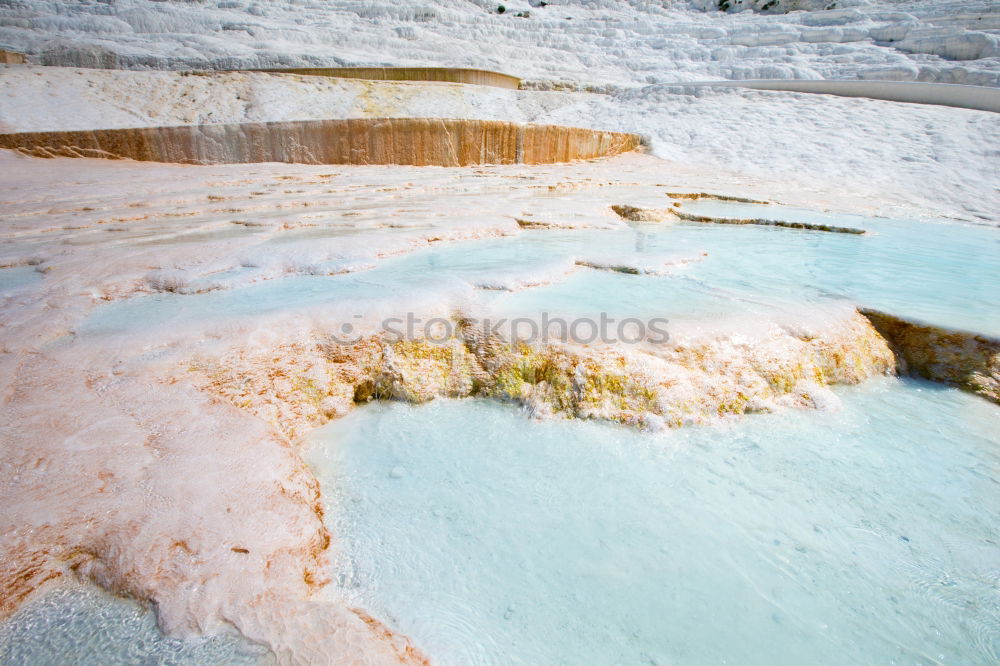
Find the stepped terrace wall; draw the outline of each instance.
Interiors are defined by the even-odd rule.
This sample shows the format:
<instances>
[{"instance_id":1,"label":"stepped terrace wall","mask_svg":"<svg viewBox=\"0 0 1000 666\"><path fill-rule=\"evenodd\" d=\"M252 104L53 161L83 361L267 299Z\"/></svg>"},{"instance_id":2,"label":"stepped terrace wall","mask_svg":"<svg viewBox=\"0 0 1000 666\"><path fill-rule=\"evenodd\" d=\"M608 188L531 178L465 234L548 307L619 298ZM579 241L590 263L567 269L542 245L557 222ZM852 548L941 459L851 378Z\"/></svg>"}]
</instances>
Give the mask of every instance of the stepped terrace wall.
<instances>
[{"instance_id":1,"label":"stepped terrace wall","mask_svg":"<svg viewBox=\"0 0 1000 666\"><path fill-rule=\"evenodd\" d=\"M864 309L860 312L869 319L873 326L889 343L895 355L899 372L955 386L979 395L1000 405L1000 340L970 332L928 325L869 309Z\"/></svg>"},{"instance_id":2,"label":"stepped terrace wall","mask_svg":"<svg viewBox=\"0 0 1000 666\"><path fill-rule=\"evenodd\" d=\"M407 67L342 67L340 68L287 68L248 70L253 71L375 80L424 82L446 82L482 85L513 89L519 89L520 79L510 75L491 71L465 68Z\"/></svg>"},{"instance_id":3,"label":"stepped terrace wall","mask_svg":"<svg viewBox=\"0 0 1000 666\"><path fill-rule=\"evenodd\" d=\"M0 49L0 64L25 64L27 60L26 56L21 53Z\"/></svg>"},{"instance_id":4,"label":"stepped terrace wall","mask_svg":"<svg viewBox=\"0 0 1000 666\"><path fill-rule=\"evenodd\" d=\"M193 164L276 162L316 164L387 164L451 166L486 164L543 164L610 156L634 150L642 143L638 135L560 126L528 125L498 121L399 118L393 119L359 119L230 124L100 130L0 134L0 147L39 157L90 157Z\"/></svg>"},{"instance_id":5,"label":"stepped terrace wall","mask_svg":"<svg viewBox=\"0 0 1000 666\"><path fill-rule=\"evenodd\" d=\"M434 118L361 119L207 125L57 132L28 132L0 135L0 146L38 157L95 157L189 164L235 164L257 162L290 162L308 164L407 164L419 166L463 166L475 164L544 164L615 155L633 150L641 144L639 135L550 125L530 125L488 120L453 120Z\"/></svg>"}]
</instances>

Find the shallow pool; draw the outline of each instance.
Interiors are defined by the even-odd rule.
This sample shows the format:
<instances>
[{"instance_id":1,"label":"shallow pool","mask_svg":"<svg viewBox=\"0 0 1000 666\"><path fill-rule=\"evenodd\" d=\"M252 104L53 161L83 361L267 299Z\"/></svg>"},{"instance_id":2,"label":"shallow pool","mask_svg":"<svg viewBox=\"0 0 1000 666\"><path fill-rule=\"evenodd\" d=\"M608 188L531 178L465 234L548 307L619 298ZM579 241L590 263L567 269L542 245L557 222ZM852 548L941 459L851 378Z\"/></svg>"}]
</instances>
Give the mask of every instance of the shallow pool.
<instances>
[{"instance_id":1,"label":"shallow pool","mask_svg":"<svg viewBox=\"0 0 1000 666\"><path fill-rule=\"evenodd\" d=\"M515 236L453 243L420 249L404 256L385 259L365 272L323 276L291 275L231 289L186 295L170 293L141 296L98 307L79 332L96 333L177 325L204 319L244 318L287 310L337 308L349 300L361 316L388 299L410 299L436 293L449 300L480 302L509 316L555 313L579 316L605 312L618 317L710 318L809 309L836 301L884 310L900 317L996 336L1000 334L1000 228L950 223L888 220L826 214L822 221L865 228L869 233L863 236L781 228L670 222L597 230L531 230ZM765 216L780 219L811 219L820 214L779 207L714 203L707 210L732 217ZM575 266L577 262L622 265L639 270L637 275ZM212 279L192 276L193 284Z\"/></svg>"},{"instance_id":2,"label":"shallow pool","mask_svg":"<svg viewBox=\"0 0 1000 666\"><path fill-rule=\"evenodd\" d=\"M1000 448L995 405L957 391L908 380L889 379L838 391L844 403L839 412L794 411L654 435L589 422L529 420L515 407L477 401L371 405L315 433L308 453L326 495L329 524L340 540L339 586L355 601L408 635L439 664L865 664L996 663L1000 656Z\"/></svg>"},{"instance_id":3,"label":"shallow pool","mask_svg":"<svg viewBox=\"0 0 1000 666\"><path fill-rule=\"evenodd\" d=\"M15 289L32 284L42 279L42 274L33 266L18 266L0 269L0 293Z\"/></svg>"},{"instance_id":4,"label":"shallow pool","mask_svg":"<svg viewBox=\"0 0 1000 666\"><path fill-rule=\"evenodd\" d=\"M0 624L0 663L24 666L48 666L59 664L106 666L131 666L137 664L192 666L225 664L231 666L275 664L273 656L266 648L252 644L235 633L185 639L165 637L157 628L153 611L133 601L114 597L97 588L89 586L71 586L53 589L20 608L10 620Z\"/></svg>"}]
</instances>

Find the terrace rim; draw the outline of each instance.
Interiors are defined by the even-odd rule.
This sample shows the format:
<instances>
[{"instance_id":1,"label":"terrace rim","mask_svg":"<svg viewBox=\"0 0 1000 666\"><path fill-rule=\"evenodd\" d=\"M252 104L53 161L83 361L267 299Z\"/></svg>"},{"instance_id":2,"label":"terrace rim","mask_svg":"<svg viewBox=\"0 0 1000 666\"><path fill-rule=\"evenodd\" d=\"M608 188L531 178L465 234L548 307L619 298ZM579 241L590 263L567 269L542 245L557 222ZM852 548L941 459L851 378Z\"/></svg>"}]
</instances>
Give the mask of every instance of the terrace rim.
<instances>
[{"instance_id":1,"label":"terrace rim","mask_svg":"<svg viewBox=\"0 0 1000 666\"><path fill-rule=\"evenodd\" d=\"M0 147L37 157L87 157L189 164L211 164L277 162L313 164L449 166L531 164L549 164L608 157L636 150L643 143L640 135L553 125L523 124L501 121L429 118L386 118L378 119L341 119L264 123L212 124L183 126L0 134Z\"/></svg>"},{"instance_id":2,"label":"terrace rim","mask_svg":"<svg viewBox=\"0 0 1000 666\"><path fill-rule=\"evenodd\" d=\"M480 85L511 89L519 89L522 80L518 77L494 71L466 68L424 67L310 67L306 68L280 68L233 70L224 71L243 71L261 73L292 74L312 76L406 82L442 82ZM209 72L198 72L208 74L220 70L213 70Z\"/></svg>"}]
</instances>

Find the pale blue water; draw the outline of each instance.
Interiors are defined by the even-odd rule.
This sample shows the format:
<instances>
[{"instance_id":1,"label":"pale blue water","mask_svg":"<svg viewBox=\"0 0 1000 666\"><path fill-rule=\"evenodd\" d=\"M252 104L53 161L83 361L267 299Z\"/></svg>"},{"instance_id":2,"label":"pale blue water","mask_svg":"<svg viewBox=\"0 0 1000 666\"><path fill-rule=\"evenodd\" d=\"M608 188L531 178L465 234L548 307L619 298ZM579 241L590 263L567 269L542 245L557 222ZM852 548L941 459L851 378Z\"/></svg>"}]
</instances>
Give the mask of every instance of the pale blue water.
<instances>
[{"instance_id":1,"label":"pale blue water","mask_svg":"<svg viewBox=\"0 0 1000 666\"><path fill-rule=\"evenodd\" d=\"M1000 443L996 406L969 395L910 381L886 380L840 391L845 408L834 413L793 411L656 436L594 423L529 421L515 408L483 402L371 405L321 431L311 452L346 563L338 583L353 600L417 642L439 664L953 664L995 663L1000 658ZM78 332L88 335L145 331L209 320L221 322L307 308L363 312L388 299L405 302L437 293L476 298L510 314L554 313L689 318L771 313L848 302L946 326L1000 336L1000 228L841 216L777 207L697 202L684 210L731 217L759 216L866 228L865 236L771 228L672 223L635 225L623 230L529 231L514 237L442 245L382 261L372 271L330 276L294 275L218 292L143 296L97 307ZM84 663L242 663L239 642L173 643L156 633L150 612L107 597L54 596L26 609L0 632L0 663L53 663L79 643ZM583 268L564 276L560 268L579 258L612 258L644 265L671 257L695 258L709 256L664 275L629 275ZM474 289L512 276L549 277L553 283L511 293ZM0 271L0 290L41 278L34 270ZM200 279L240 281L255 268Z\"/></svg>"},{"instance_id":2,"label":"pale blue water","mask_svg":"<svg viewBox=\"0 0 1000 666\"><path fill-rule=\"evenodd\" d=\"M35 266L17 266L13 267L0 269L0 292L14 289L31 284L42 279L42 274L36 270Z\"/></svg>"},{"instance_id":3,"label":"pale blue water","mask_svg":"<svg viewBox=\"0 0 1000 666\"><path fill-rule=\"evenodd\" d=\"M376 268L362 273L321 277L291 276L239 288L193 295L165 294L139 297L97 308L81 331L103 332L132 327L177 324L205 317L252 316L285 309L314 308L354 299L363 315L366 301L472 287L515 273L528 279L551 274L553 265L577 258L616 257L643 263L674 257L705 258L664 275L626 275L583 268L567 277L553 274L554 283L513 293L480 293L480 298L511 314L536 314L544 311L578 315L605 312L620 316L692 318L803 309L836 301L885 310L899 316L990 335L1000 335L1000 227L848 217L775 207L710 203L685 209L735 217L762 216L783 219L813 219L865 228L870 234L861 236L777 228L686 223L642 224L624 230L528 231L515 237L458 243L423 250L381 262Z\"/></svg>"},{"instance_id":4,"label":"pale blue water","mask_svg":"<svg viewBox=\"0 0 1000 666\"><path fill-rule=\"evenodd\" d=\"M91 335L148 329L153 330L190 323L217 320L221 321L272 314L281 311L320 306L325 304L356 300L360 310L364 310L364 302L395 294L383 284L370 280L367 273L330 276L309 276L297 275L258 282L244 287L187 295L172 293L161 293L130 298L96 308L79 331Z\"/></svg>"},{"instance_id":5,"label":"pale blue water","mask_svg":"<svg viewBox=\"0 0 1000 666\"><path fill-rule=\"evenodd\" d=\"M746 204L738 202L703 199L699 200L682 201L680 210L686 213L724 218L758 218L830 225L842 227L869 229L872 225L889 218L879 217L874 218L861 215L821 211L777 204Z\"/></svg>"},{"instance_id":6,"label":"pale blue water","mask_svg":"<svg viewBox=\"0 0 1000 666\"><path fill-rule=\"evenodd\" d=\"M581 315L604 311L621 316L706 316L745 312L758 313L842 301L950 328L966 329L990 335L1000 335L1000 228L925 222L869 219L861 226L870 232L863 236L779 228L688 223L637 225L627 232L619 232L619 244L631 243L636 254L660 254L671 251L696 257L698 251L708 251L707 257L666 276L577 273L562 283L505 296L504 307L513 312L554 310ZM730 206L729 217L761 216L776 207ZM859 226L857 220L836 220L832 221ZM797 219L773 214L778 219Z\"/></svg>"},{"instance_id":7,"label":"pale blue water","mask_svg":"<svg viewBox=\"0 0 1000 666\"><path fill-rule=\"evenodd\" d=\"M685 211L725 217L751 217L832 224L866 229L868 235L860 237L838 234L743 226L716 238L712 245L724 260L713 264L712 278L724 285L751 283L762 289L781 289L812 296L829 295L942 326L972 330L993 335L1000 333L1000 227L937 221L896 220L826 213L776 206L759 206L713 202L699 202L685 206ZM710 233L727 227L697 225ZM729 266L728 276L720 276L721 263ZM776 234L791 233L772 246Z\"/></svg>"},{"instance_id":8,"label":"pale blue water","mask_svg":"<svg viewBox=\"0 0 1000 666\"><path fill-rule=\"evenodd\" d=\"M440 665L513 664L989 664L1000 658L1000 445L996 407L976 397L924 383L892 379L840 391L845 407L839 412L796 411L744 419L728 426L684 429L657 436L585 421L530 421L515 407L477 401L371 405L317 432L308 453L327 499L328 520L344 553L339 584L352 599L409 636Z\"/></svg>"},{"instance_id":9,"label":"pale blue water","mask_svg":"<svg viewBox=\"0 0 1000 666\"><path fill-rule=\"evenodd\" d=\"M13 666L133 666L137 664L239 666L275 663L272 654L265 648L250 643L235 633L185 639L167 638L157 628L153 611L133 601L114 597L94 587L56 589L20 608L14 616L0 625L0 663Z\"/></svg>"}]
</instances>

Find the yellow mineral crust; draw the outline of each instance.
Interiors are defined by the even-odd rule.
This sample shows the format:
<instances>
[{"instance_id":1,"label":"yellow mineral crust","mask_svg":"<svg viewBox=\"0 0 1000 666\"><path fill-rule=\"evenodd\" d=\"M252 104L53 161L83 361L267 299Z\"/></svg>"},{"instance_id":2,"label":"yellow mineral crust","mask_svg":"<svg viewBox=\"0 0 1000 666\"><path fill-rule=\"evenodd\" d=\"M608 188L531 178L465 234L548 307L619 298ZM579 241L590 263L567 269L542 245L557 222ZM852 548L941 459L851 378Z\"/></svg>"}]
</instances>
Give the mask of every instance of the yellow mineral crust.
<instances>
[{"instance_id":1,"label":"yellow mineral crust","mask_svg":"<svg viewBox=\"0 0 1000 666\"><path fill-rule=\"evenodd\" d=\"M505 338L455 323L459 334L442 342L389 339L385 334L373 335L348 346L318 335L313 341L282 344L266 350L237 348L218 358L196 360L189 366L198 387L256 415L292 442L311 429L348 412L356 404L386 398L420 403L438 397L489 397L524 404L536 415L598 419L653 429L708 423L721 416L771 410L785 406L816 406L827 403L827 385L857 383L873 376L891 373L896 363L887 344L864 317L853 311L821 332L804 333L777 326L754 336L719 335L658 345L626 346L585 346L554 341L546 345L511 344Z\"/></svg>"},{"instance_id":2,"label":"yellow mineral crust","mask_svg":"<svg viewBox=\"0 0 1000 666\"><path fill-rule=\"evenodd\" d=\"M1000 405L1000 340L968 332L927 325L910 321L878 311L866 309L862 311L880 333L888 340L896 354L899 372L953 385L976 394Z\"/></svg>"}]
</instances>

